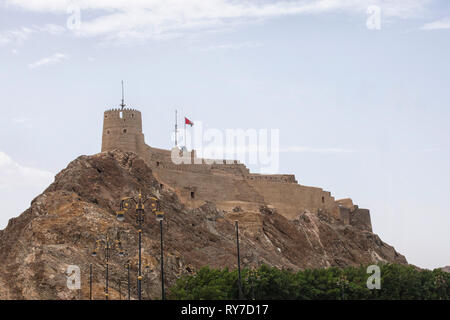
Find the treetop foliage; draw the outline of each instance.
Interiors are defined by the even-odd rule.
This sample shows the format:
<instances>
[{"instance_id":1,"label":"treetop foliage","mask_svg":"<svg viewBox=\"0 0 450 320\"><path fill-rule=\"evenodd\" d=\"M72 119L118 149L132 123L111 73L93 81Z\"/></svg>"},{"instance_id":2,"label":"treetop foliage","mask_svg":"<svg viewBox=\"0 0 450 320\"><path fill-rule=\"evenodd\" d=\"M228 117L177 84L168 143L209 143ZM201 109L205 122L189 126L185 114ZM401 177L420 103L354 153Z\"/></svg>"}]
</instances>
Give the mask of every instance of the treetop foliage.
<instances>
[{"instance_id":1,"label":"treetop foliage","mask_svg":"<svg viewBox=\"0 0 450 320\"><path fill-rule=\"evenodd\" d=\"M419 270L412 266L408 266L392 264L380 264L381 276L381 289L367 289L367 280L373 273L367 273L367 266L341 268L333 267L325 269L315 269L293 272L263 265L256 269L243 269L241 273L242 277L242 291L245 299L268 300L272 299L287 300L323 300L350 299L354 300L369 299L398 300L402 299L415 300L429 300L450 299L450 274L438 269L432 270ZM170 299L207 300L238 299L238 271L226 269L221 270L204 267L195 274L181 277L170 290Z\"/></svg>"}]
</instances>

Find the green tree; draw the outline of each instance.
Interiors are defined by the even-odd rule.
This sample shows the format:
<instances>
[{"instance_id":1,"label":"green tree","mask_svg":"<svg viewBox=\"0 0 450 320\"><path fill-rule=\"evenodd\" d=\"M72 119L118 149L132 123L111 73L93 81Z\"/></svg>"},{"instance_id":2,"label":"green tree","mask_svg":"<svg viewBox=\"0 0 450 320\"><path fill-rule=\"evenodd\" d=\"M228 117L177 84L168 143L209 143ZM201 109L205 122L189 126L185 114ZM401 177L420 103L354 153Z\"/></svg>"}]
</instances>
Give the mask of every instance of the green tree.
<instances>
[{"instance_id":1,"label":"green tree","mask_svg":"<svg viewBox=\"0 0 450 320\"><path fill-rule=\"evenodd\" d=\"M248 299L286 299L309 300L314 299L329 300L350 299L354 300L363 299L407 299L411 300L434 299L450 299L450 274L437 269L432 271L426 270L419 270L411 266L391 264L380 264L381 274L381 290L369 290L366 285L368 277L366 266L341 268L313 269L293 272L263 265L256 269L242 269L242 286L244 297ZM206 267L199 270L195 275L183 276L170 289L170 299L191 299L195 300L208 299L214 300L221 299L238 299L238 275L237 270L224 269L220 270Z\"/></svg>"}]
</instances>

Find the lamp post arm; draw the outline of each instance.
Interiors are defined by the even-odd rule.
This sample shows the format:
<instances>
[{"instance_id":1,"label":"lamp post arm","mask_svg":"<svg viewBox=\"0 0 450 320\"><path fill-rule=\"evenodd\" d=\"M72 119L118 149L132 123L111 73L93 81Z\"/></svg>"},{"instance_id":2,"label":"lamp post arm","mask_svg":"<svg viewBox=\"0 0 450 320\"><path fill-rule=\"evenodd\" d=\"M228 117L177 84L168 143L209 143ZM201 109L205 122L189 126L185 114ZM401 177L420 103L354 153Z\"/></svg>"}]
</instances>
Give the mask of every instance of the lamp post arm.
<instances>
[{"instance_id":1,"label":"lamp post arm","mask_svg":"<svg viewBox=\"0 0 450 320\"><path fill-rule=\"evenodd\" d=\"M131 204L137 205L138 203L134 198L130 197L124 197L126 198L122 198L120 204L120 209L121 215L130 209L131 209Z\"/></svg>"},{"instance_id":2,"label":"lamp post arm","mask_svg":"<svg viewBox=\"0 0 450 320\"><path fill-rule=\"evenodd\" d=\"M121 203L124 203L128 201L132 202L131 201L135 204L139 203L136 201L138 200L136 200L132 197L126 197L121 199Z\"/></svg>"},{"instance_id":3,"label":"lamp post arm","mask_svg":"<svg viewBox=\"0 0 450 320\"><path fill-rule=\"evenodd\" d=\"M154 202L159 203L159 199L158 199L154 197L148 197L141 203L144 204L148 201L150 200Z\"/></svg>"}]
</instances>

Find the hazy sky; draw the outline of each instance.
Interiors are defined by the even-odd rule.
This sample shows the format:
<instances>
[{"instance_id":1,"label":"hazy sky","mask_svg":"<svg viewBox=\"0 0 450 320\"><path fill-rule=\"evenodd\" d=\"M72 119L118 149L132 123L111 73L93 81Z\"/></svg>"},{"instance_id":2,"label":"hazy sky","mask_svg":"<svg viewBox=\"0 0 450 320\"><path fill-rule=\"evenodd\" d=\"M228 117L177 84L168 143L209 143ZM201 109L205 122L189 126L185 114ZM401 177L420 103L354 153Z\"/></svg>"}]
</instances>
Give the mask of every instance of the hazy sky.
<instances>
[{"instance_id":1,"label":"hazy sky","mask_svg":"<svg viewBox=\"0 0 450 320\"><path fill-rule=\"evenodd\" d=\"M18 215L53 181L53 176L79 155L100 152L103 110L120 104L120 79L126 83L126 103L143 111L145 141L152 146L170 148L174 108L194 121L201 120L206 128L280 129L280 173L294 173L300 184L322 187L337 198L351 197L360 207L371 209L374 232L406 256L410 263L429 268L450 265L450 142L450 2L425 0L384 1L338 0L271 1L185 0L94 0L90 1L38 0L2 0L0 6L0 87L2 110L0 121L0 228L6 226L8 219Z\"/></svg>"}]
</instances>

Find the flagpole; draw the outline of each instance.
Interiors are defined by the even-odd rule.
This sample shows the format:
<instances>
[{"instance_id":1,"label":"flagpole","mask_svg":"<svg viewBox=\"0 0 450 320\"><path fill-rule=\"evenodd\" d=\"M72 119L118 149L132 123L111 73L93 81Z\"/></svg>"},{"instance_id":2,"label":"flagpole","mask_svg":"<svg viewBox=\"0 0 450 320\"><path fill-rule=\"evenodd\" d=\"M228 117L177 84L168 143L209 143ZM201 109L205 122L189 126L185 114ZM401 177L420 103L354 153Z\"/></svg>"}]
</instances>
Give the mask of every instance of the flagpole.
<instances>
[{"instance_id":1,"label":"flagpole","mask_svg":"<svg viewBox=\"0 0 450 320\"><path fill-rule=\"evenodd\" d=\"M186 138L186 120L185 118L184 125L184 129L185 133L184 136L185 143L184 144L187 151Z\"/></svg>"},{"instance_id":2,"label":"flagpole","mask_svg":"<svg viewBox=\"0 0 450 320\"><path fill-rule=\"evenodd\" d=\"M175 110L175 147L177 147L177 110Z\"/></svg>"}]
</instances>

